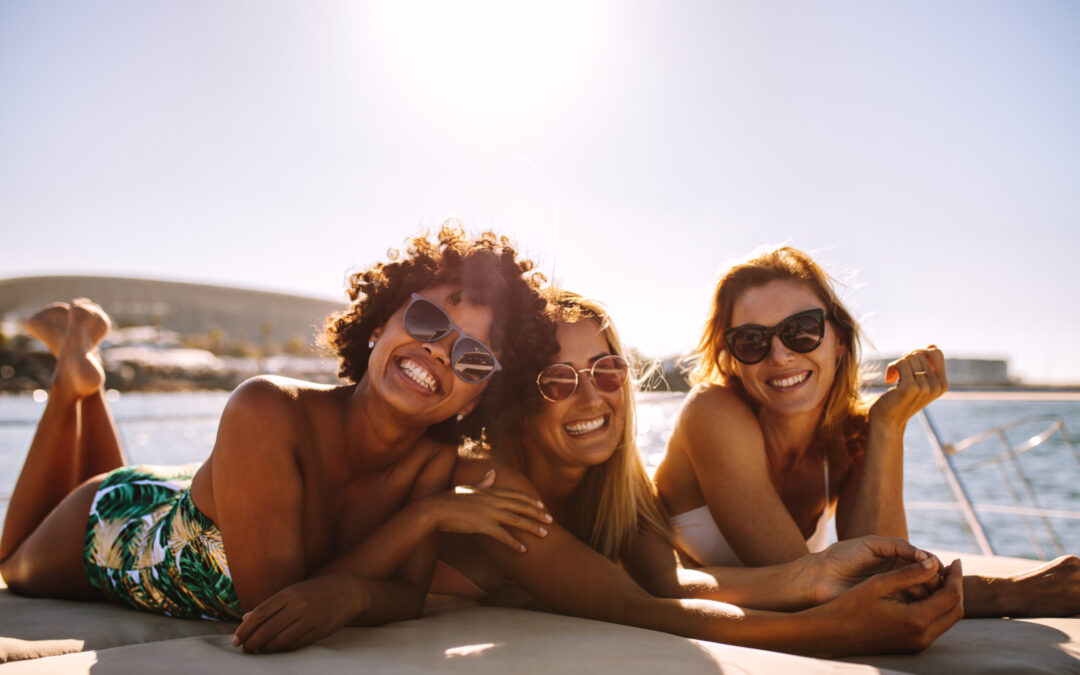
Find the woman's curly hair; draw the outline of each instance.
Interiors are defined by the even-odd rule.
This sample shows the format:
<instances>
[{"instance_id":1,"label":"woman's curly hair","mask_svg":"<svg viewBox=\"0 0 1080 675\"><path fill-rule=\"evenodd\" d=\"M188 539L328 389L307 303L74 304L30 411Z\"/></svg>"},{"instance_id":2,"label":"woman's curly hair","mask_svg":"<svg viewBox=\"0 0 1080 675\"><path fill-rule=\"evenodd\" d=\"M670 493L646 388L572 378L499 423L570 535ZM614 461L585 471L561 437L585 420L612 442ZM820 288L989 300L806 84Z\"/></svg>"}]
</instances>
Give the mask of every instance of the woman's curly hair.
<instances>
[{"instance_id":1,"label":"woman's curly hair","mask_svg":"<svg viewBox=\"0 0 1080 675\"><path fill-rule=\"evenodd\" d=\"M352 302L350 308L327 318L323 339L340 357L339 376L358 383L368 369L371 334L409 300L412 293L443 284L459 285L466 301L492 308L494 317L490 333L491 347L498 351L502 370L493 375L473 412L460 422L452 419L429 428L428 435L441 441L456 443L465 437L479 439L485 426L534 387L537 359L553 355L554 325L545 311L546 303L540 292L545 277L534 271L533 261L520 257L509 239L489 231L471 238L455 221L446 221L433 239L428 233L408 239L405 257L391 249L390 260L350 275L348 292Z\"/></svg>"}]
</instances>

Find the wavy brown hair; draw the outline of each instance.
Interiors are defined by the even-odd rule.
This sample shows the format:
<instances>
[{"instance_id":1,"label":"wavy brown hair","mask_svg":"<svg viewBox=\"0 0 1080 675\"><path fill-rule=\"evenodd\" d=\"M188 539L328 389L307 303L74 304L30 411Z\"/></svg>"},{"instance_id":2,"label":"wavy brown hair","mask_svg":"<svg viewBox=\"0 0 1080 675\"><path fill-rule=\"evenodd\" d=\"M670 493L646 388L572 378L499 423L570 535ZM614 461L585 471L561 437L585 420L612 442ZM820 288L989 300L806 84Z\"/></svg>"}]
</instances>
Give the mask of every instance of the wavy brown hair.
<instances>
[{"instance_id":1,"label":"wavy brown hair","mask_svg":"<svg viewBox=\"0 0 1080 675\"><path fill-rule=\"evenodd\" d=\"M838 364L815 443L823 444L830 461L846 467L853 457L864 449L867 420L867 408L860 395L860 358L861 330L850 312L840 300L833 287L834 281L808 254L795 248L785 246L764 253L729 268L719 279L713 298L712 309L696 351L697 365L691 376L691 383L718 383L735 389L756 411L757 405L749 396L736 374L734 357L729 352L722 333L730 327L734 303L748 289L763 286L774 281L794 281L802 283L811 289L824 305L829 321L845 349Z\"/></svg>"},{"instance_id":2,"label":"wavy brown hair","mask_svg":"<svg viewBox=\"0 0 1080 675\"><path fill-rule=\"evenodd\" d=\"M671 535L667 520L660 508L656 489L645 470L636 442L636 419L634 401L634 380L628 378L622 389L625 413L619 443L611 457L601 464L589 468L574 495L573 521L560 523L577 537L608 558L615 559L627 554L630 542L639 530L655 533L670 541ZM543 402L535 382L536 374L551 362L558 350L557 344L534 371L530 396L522 399L518 407L497 424L492 435L495 453L524 474L527 468L522 434L528 433L530 417ZM624 349L614 325L601 304L568 291L551 289L547 291L549 313L554 322L573 323L591 320L598 325L608 343L609 352L631 361Z\"/></svg>"},{"instance_id":3,"label":"wavy brown hair","mask_svg":"<svg viewBox=\"0 0 1080 675\"><path fill-rule=\"evenodd\" d=\"M480 438L483 428L517 400L519 393L534 388L535 368L532 356L554 340L552 322L545 312L546 300L539 294L544 277L534 270L533 261L520 257L509 239L489 231L469 237L455 221L446 221L434 236L428 233L408 239L404 256L392 249L389 260L350 275L348 289L352 306L327 318L323 339L340 357L339 375L354 383L360 381L367 370L371 349L368 345L374 330L381 326L417 292L439 285L450 284L460 286L465 300L473 304L491 307L494 317L490 335L491 347L498 351L502 370L492 375L474 410L461 422L452 419L429 428L429 436L454 444L464 438Z\"/></svg>"}]
</instances>

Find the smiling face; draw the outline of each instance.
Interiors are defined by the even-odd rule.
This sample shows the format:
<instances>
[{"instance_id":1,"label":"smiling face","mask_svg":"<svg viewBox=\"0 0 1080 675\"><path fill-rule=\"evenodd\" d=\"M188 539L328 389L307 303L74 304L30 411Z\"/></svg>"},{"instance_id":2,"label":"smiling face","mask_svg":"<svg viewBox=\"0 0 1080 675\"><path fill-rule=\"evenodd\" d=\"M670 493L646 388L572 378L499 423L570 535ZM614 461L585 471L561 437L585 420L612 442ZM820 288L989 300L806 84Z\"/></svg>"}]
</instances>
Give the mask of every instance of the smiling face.
<instances>
[{"instance_id":1,"label":"smiling face","mask_svg":"<svg viewBox=\"0 0 1080 675\"><path fill-rule=\"evenodd\" d=\"M461 337L456 331L435 342L419 342L405 331L403 320L407 302L373 335L375 346L370 355L367 377L375 391L393 407L403 413L417 418L418 423L428 425L440 422L459 413L466 414L472 410L489 380L471 385L454 375L451 362L451 351L456 340ZM458 286L444 285L421 290L419 295L437 305L469 336L489 345L493 314L490 307L472 304L465 300Z\"/></svg>"},{"instance_id":2,"label":"smiling face","mask_svg":"<svg viewBox=\"0 0 1080 675\"><path fill-rule=\"evenodd\" d=\"M567 398L558 402L543 401L538 412L527 420L524 439L531 451L538 451L546 462L551 464L579 468L601 464L611 457L622 436L625 417L624 386L612 392L605 392L597 388L587 372L579 372L578 388ZM600 358L612 353L607 341L597 322L591 319L584 319L574 323L558 322L556 334L560 349L553 362L568 365L576 370L588 369Z\"/></svg>"},{"instance_id":3,"label":"smiling face","mask_svg":"<svg viewBox=\"0 0 1080 675\"><path fill-rule=\"evenodd\" d=\"M735 370L749 396L767 411L773 414L788 416L821 412L835 379L837 360L846 350L839 340L832 321L826 321L824 338L817 349L801 354L785 346L776 335L772 336L768 354L763 360L755 364L735 363ZM825 309L825 305L808 284L796 281L780 280L749 288L736 299L732 308L732 327L750 324L773 326L794 314L813 309Z\"/></svg>"}]
</instances>

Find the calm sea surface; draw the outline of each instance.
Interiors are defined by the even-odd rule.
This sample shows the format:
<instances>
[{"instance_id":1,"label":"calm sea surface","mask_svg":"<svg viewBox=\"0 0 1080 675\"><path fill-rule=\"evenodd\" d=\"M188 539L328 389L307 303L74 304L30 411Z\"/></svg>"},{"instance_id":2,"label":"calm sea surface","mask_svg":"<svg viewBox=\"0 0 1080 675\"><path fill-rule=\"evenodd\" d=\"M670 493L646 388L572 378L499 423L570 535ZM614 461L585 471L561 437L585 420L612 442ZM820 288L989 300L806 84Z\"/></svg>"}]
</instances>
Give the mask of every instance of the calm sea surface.
<instances>
[{"instance_id":1,"label":"calm sea surface","mask_svg":"<svg viewBox=\"0 0 1080 675\"><path fill-rule=\"evenodd\" d=\"M117 419L124 448L131 463L172 464L203 460L208 454L215 438L217 422L228 395L223 392L123 394L110 403ZM1026 528L1024 518L1000 513L996 507L1013 505L1009 487L1020 495L1021 506L1032 505L1009 460L992 461L1005 450L1002 441L995 436L954 456L966 487L999 554L1038 557L1035 540L1049 558L1059 554L1037 518L1029 515ZM922 424L914 418L906 431L905 494L911 540L922 547L962 551L976 551L933 454ZM930 405L929 412L946 443L954 443L988 428L1039 415L1056 415L1063 419L1066 430L1080 439L1080 401L1024 401L999 399L991 400L942 400ZM1080 465L1059 434L1043 445L1016 459L1028 478L1041 507L1058 512L1080 512ZM0 396L0 520L6 512L6 498L10 495L44 404L26 396ZM659 462L674 419L682 400L682 394L646 394L639 397L639 442L644 460L651 470ZM1080 554L1080 516L1057 512L1049 520L1067 553ZM1049 421L1030 422L1005 433L1014 447L1047 428ZM1003 469L1009 469L1007 484L1002 478Z\"/></svg>"}]
</instances>

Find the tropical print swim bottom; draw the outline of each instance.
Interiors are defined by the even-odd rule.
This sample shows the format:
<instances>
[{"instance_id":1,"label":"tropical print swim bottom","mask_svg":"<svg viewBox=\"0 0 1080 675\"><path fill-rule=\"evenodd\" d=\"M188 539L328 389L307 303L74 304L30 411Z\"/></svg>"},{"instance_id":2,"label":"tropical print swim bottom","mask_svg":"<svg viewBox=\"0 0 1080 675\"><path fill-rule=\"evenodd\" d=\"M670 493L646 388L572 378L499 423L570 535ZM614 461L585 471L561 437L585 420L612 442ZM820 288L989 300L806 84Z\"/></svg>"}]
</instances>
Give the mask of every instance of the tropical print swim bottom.
<instances>
[{"instance_id":1,"label":"tropical print swim bottom","mask_svg":"<svg viewBox=\"0 0 1080 675\"><path fill-rule=\"evenodd\" d=\"M210 518L199 511L191 500L189 488L198 463L174 467L145 465L121 467L109 473L97 491L91 507L84 547L85 565L90 582L112 601L135 608L171 616L217 620L236 620L243 614L230 575L220 531Z\"/></svg>"}]
</instances>

